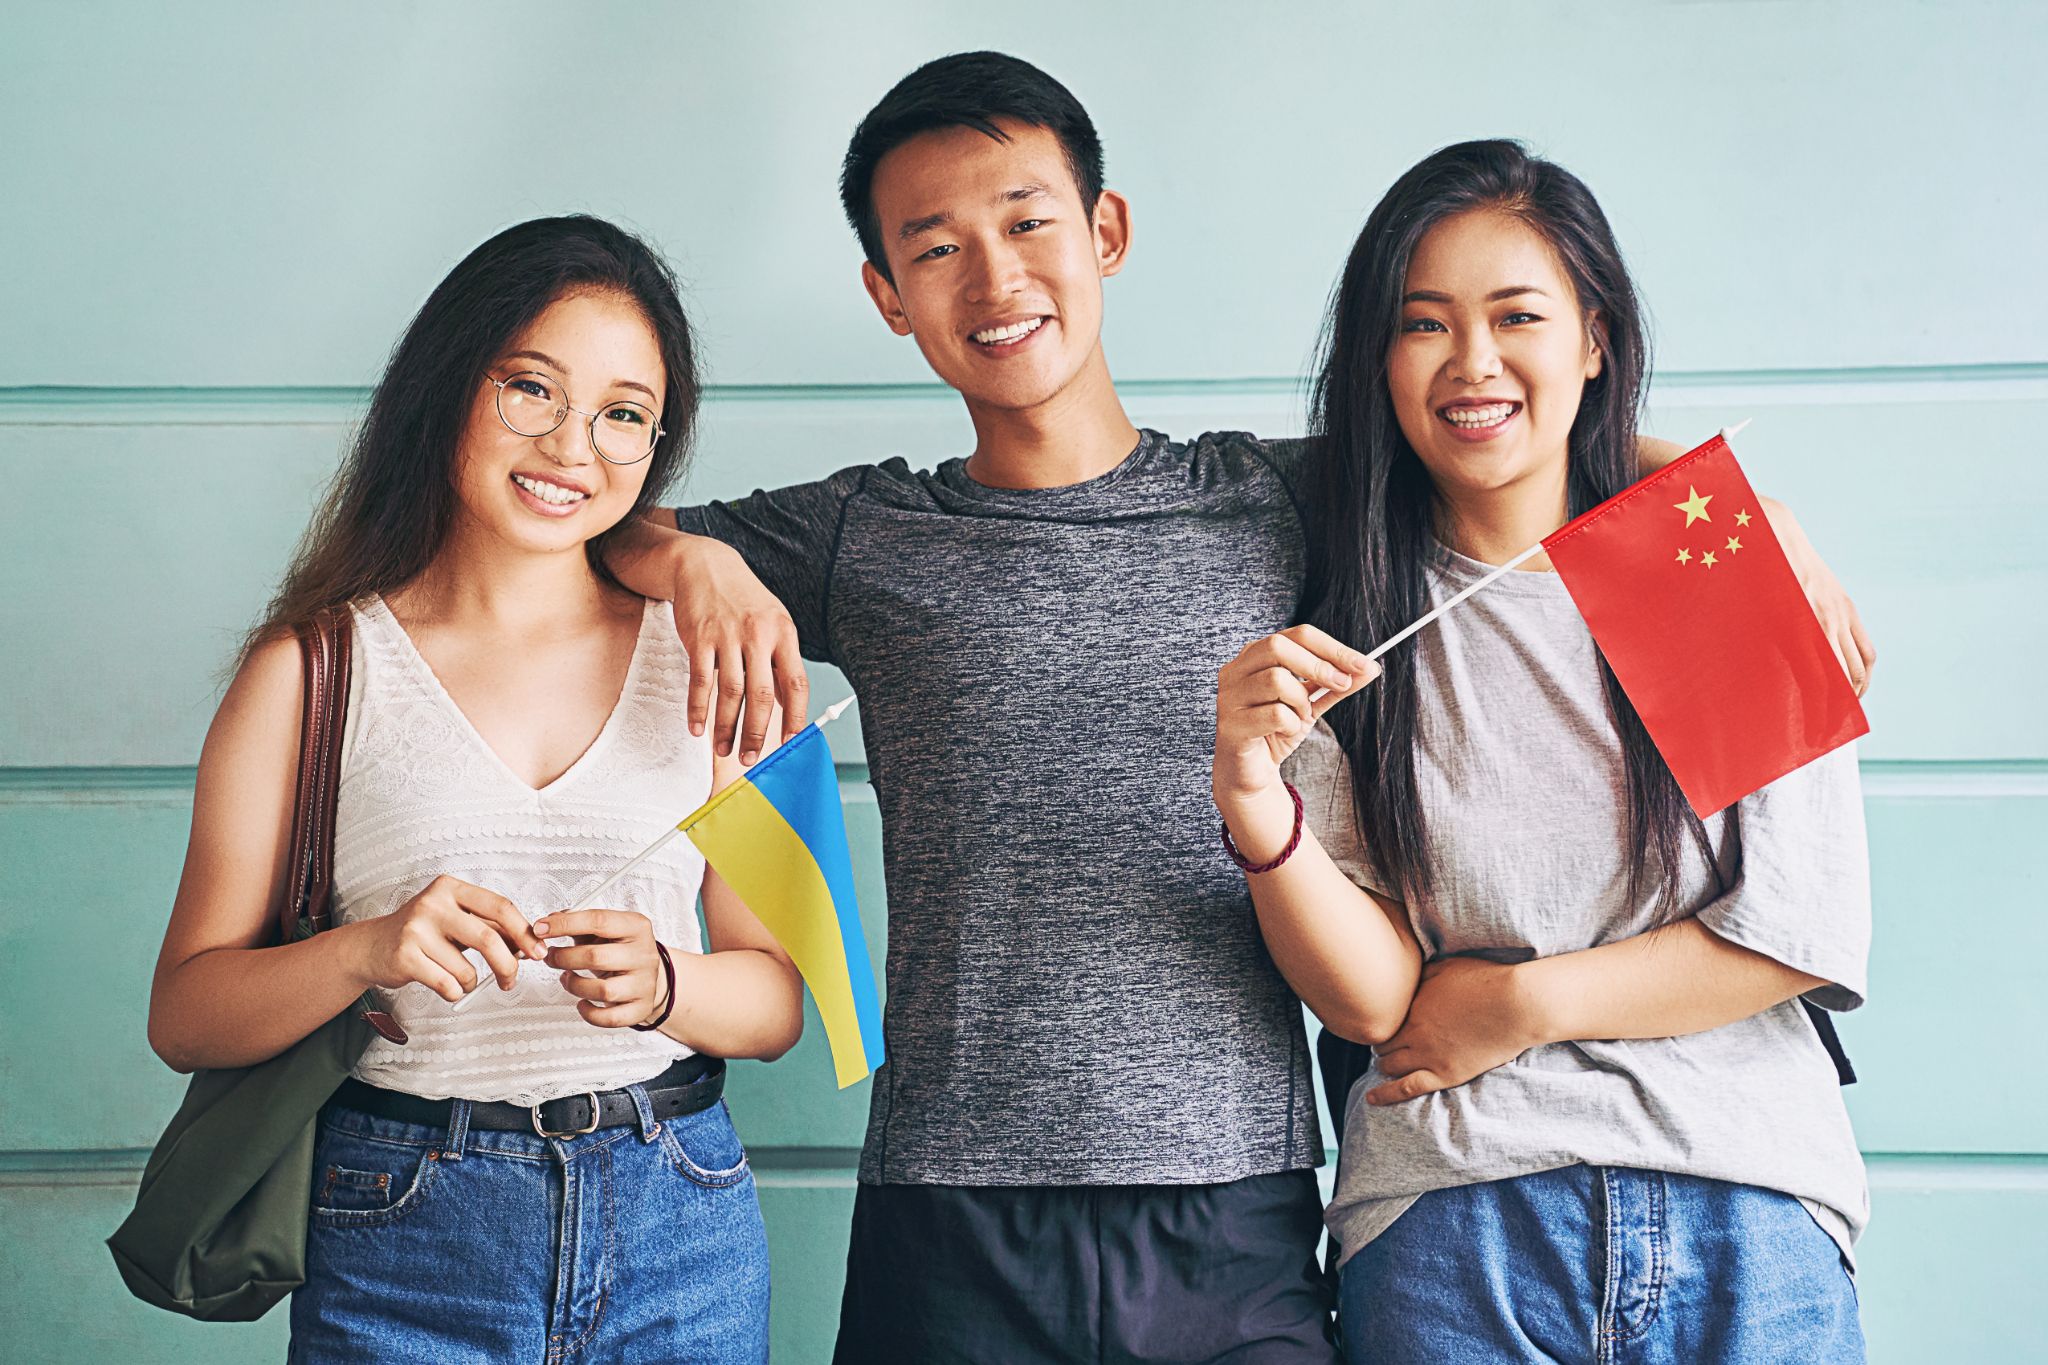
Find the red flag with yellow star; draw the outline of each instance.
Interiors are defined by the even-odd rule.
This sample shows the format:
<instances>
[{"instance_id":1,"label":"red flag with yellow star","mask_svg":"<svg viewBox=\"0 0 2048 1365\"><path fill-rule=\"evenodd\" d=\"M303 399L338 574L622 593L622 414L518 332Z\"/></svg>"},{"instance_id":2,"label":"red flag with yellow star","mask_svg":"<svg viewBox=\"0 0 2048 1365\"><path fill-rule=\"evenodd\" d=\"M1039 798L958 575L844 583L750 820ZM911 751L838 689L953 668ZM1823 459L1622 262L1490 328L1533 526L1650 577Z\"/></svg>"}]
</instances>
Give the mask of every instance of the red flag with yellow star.
<instances>
[{"instance_id":1,"label":"red flag with yellow star","mask_svg":"<svg viewBox=\"0 0 2048 1365\"><path fill-rule=\"evenodd\" d=\"M1726 440L1719 435L1561 528L1542 543L1590 630L1692 807L1702 819L1869 730L1854 692Z\"/></svg>"}]
</instances>

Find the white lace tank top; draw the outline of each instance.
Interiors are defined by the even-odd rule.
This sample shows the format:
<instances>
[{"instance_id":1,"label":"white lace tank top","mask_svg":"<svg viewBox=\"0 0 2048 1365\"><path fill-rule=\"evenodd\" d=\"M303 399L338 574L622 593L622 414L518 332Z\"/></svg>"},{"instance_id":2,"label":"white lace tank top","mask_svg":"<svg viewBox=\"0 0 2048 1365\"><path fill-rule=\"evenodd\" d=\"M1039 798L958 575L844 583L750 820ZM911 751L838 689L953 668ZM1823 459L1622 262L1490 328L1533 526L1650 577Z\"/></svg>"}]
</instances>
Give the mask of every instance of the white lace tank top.
<instances>
[{"instance_id":1,"label":"white lace tank top","mask_svg":"<svg viewBox=\"0 0 2048 1365\"><path fill-rule=\"evenodd\" d=\"M710 796L711 740L690 735L686 717L688 666L666 602L648 602L622 694L597 738L569 769L541 790L530 788L497 757L454 703L381 598L373 596L355 607L355 645L336 819L335 892L338 923L391 913L441 874L506 895L531 921L568 907L664 830ZM352 1073L367 1083L431 1098L459 1097L524 1104L644 1081L691 1051L659 1032L595 1027L581 1017L553 967L525 959L513 991L500 991L487 972L474 1000L460 1012L422 984L382 993L387 1008L411 1036L403 1047L375 1037ZM644 912L671 950L702 951L695 904L705 866L694 845L679 837L605 894L605 906Z\"/></svg>"}]
</instances>

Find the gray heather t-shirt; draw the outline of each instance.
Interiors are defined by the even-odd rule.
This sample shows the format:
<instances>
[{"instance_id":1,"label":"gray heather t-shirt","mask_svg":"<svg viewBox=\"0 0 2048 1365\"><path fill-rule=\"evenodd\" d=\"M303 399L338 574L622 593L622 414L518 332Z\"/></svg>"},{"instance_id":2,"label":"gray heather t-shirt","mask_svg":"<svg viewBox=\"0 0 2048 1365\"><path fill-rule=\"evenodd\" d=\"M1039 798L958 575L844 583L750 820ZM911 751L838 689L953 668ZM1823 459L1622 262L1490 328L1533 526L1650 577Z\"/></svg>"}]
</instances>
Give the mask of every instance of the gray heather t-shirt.
<instances>
[{"instance_id":1,"label":"gray heather t-shirt","mask_svg":"<svg viewBox=\"0 0 2048 1365\"><path fill-rule=\"evenodd\" d=\"M1302 584L1304 537L1290 487L1298 449L1225 433L1177 445L1149 431L1122 465L1087 484L1025 492L980 486L957 459L920 473L897 461L845 470L822 481L681 512L678 526L731 543L795 617L806 657L839 666L856 687L883 826L889 914L885 1032L889 1060L875 1078L862 1181L987 1185L1217 1182L1319 1164L1321 1156L1300 1008L1264 950L1243 877L1223 855L1209 795L1216 673L1244 644L1293 620Z\"/></svg>"},{"instance_id":2,"label":"gray heather t-shirt","mask_svg":"<svg viewBox=\"0 0 2048 1365\"><path fill-rule=\"evenodd\" d=\"M1695 852L1676 908L1658 909L1655 894L1628 897L1623 767L1593 641L1556 574L1516 572L1483 590L1416 638L1419 690L1416 766L1435 887L1407 907L1425 956L1473 954L1508 963L1587 949L1693 915L1716 934L1832 983L1808 997L1829 1010L1856 1008L1864 996L1870 917L1865 826L1853 750L1847 746L1793 772L1706 822L1726 889ZM1367 1106L1364 1093L1384 1079L1377 1066L1353 1088L1346 1111L1335 1196L1326 1218L1347 1257L1387 1228L1424 1192L1584 1163L1647 1168L1769 1188L1797 1196L1847 1252L1869 1217L1866 1178L1831 1061L1797 1000L1736 1023L1677 1038L1562 1043L1538 1047L1460 1087L1389 1107ZM1328 726L1320 726L1287 765L1318 839L1359 886L1387 891L1358 833L1348 763ZM1437 602L1478 580L1487 567L1444 550L1428 577Z\"/></svg>"}]
</instances>

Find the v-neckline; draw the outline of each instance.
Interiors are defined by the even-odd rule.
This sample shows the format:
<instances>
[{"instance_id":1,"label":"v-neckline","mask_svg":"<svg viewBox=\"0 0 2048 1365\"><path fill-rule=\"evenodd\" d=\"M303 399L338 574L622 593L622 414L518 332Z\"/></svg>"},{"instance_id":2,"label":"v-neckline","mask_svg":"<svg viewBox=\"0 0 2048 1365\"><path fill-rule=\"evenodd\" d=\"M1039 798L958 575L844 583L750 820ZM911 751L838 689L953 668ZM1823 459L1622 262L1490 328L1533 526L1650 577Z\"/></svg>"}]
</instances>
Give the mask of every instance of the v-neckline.
<instances>
[{"instance_id":1,"label":"v-neckline","mask_svg":"<svg viewBox=\"0 0 2048 1365\"><path fill-rule=\"evenodd\" d=\"M447 689L410 634L380 594L373 594L374 605L396 632L412 664L476 747L483 752L507 780L531 798L552 794L579 774L605 746L616 728L641 671L651 602L644 604L625 678L600 730L571 764L543 786L535 787L514 771L482 734Z\"/></svg>"}]
</instances>

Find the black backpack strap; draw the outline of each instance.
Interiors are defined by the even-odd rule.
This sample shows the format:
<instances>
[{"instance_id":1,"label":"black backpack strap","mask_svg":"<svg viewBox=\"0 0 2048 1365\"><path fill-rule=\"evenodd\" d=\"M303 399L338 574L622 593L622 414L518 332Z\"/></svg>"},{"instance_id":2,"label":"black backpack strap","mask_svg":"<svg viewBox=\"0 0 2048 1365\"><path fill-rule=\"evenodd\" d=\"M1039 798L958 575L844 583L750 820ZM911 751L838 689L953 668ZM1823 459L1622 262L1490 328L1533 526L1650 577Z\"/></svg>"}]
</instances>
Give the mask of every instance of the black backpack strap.
<instances>
[{"instance_id":1,"label":"black backpack strap","mask_svg":"<svg viewBox=\"0 0 2048 1365\"><path fill-rule=\"evenodd\" d=\"M1367 1073L1373 1062L1372 1048L1345 1039L1325 1028L1319 1033L1316 1044L1316 1057L1332 1121L1333 1145L1341 1147L1348 1097L1353 1084Z\"/></svg>"},{"instance_id":2,"label":"black backpack strap","mask_svg":"<svg viewBox=\"0 0 2048 1365\"><path fill-rule=\"evenodd\" d=\"M1317 1035L1316 1058L1328 1103L1333 1132L1332 1145L1341 1147L1349 1095L1354 1084L1367 1073L1373 1062L1372 1048L1345 1039L1325 1028ZM1327 1240L1324 1270L1334 1291L1340 1248L1333 1231Z\"/></svg>"},{"instance_id":3,"label":"black backpack strap","mask_svg":"<svg viewBox=\"0 0 2048 1365\"><path fill-rule=\"evenodd\" d=\"M1831 1013L1802 998L1801 1003L1835 1068L1839 1085L1846 1086L1855 1084L1858 1078L1839 1036Z\"/></svg>"}]
</instances>

